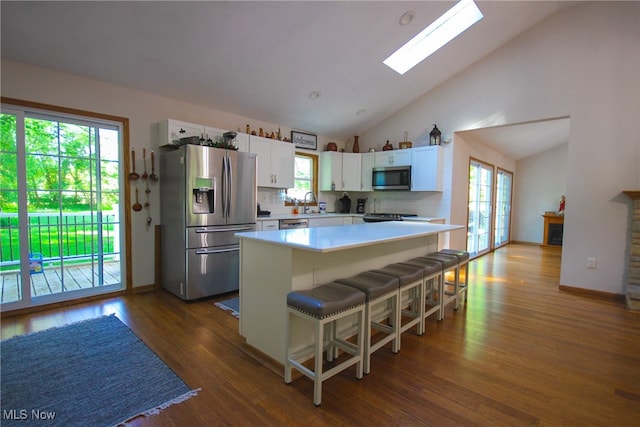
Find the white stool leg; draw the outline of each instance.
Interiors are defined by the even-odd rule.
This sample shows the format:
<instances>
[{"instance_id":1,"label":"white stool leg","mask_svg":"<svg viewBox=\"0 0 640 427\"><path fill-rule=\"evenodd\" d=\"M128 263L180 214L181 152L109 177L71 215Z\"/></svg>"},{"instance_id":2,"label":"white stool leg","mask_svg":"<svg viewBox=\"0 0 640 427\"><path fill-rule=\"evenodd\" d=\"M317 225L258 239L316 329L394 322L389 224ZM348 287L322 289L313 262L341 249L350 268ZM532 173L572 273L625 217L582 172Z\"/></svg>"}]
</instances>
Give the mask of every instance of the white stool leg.
<instances>
[{"instance_id":1,"label":"white stool leg","mask_svg":"<svg viewBox=\"0 0 640 427\"><path fill-rule=\"evenodd\" d=\"M460 265L458 264L455 269L454 276L454 291L455 297L454 306L454 310L457 310L459 307L459 301L460 297L459 293L460 287L459 288L460 282Z\"/></svg>"},{"instance_id":2,"label":"white stool leg","mask_svg":"<svg viewBox=\"0 0 640 427\"><path fill-rule=\"evenodd\" d=\"M370 342L372 332L371 321L371 309L372 304L367 301L365 307L364 322L364 364L363 369L365 374L369 374L370 370L371 350L370 352L371 344L371 340Z\"/></svg>"},{"instance_id":3,"label":"white stool leg","mask_svg":"<svg viewBox=\"0 0 640 427\"><path fill-rule=\"evenodd\" d=\"M358 319L358 339L357 337L358 354L359 360L356 365L356 379L363 379L364 367L364 362L363 364L364 356L364 349L365 343L364 339L365 323L365 310L361 310L357 313Z\"/></svg>"},{"instance_id":4,"label":"white stool leg","mask_svg":"<svg viewBox=\"0 0 640 427\"><path fill-rule=\"evenodd\" d=\"M287 312L286 333L285 343L286 342L285 372L284 379L285 383L288 384L291 382L292 372L292 366L290 362L292 350L291 352L291 317L292 315L290 310L288 308Z\"/></svg>"},{"instance_id":5,"label":"white stool leg","mask_svg":"<svg viewBox=\"0 0 640 427\"><path fill-rule=\"evenodd\" d=\"M323 380L322 369L323 360L322 356L323 354L324 334L323 336L324 328L323 321L320 320L315 323L315 337L316 341L315 346L315 364L314 387L314 404L318 407L321 403L322 384Z\"/></svg>"}]
</instances>

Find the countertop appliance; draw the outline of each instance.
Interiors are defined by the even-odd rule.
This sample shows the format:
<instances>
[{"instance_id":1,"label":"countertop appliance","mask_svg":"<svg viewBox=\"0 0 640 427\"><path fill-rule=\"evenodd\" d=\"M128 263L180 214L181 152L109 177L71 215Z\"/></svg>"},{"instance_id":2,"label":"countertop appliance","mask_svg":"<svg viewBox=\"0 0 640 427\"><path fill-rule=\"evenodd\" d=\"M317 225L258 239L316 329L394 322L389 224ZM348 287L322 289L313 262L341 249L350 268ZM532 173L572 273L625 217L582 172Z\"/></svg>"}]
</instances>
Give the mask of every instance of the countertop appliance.
<instances>
[{"instance_id":1,"label":"countertop appliance","mask_svg":"<svg viewBox=\"0 0 640 427\"><path fill-rule=\"evenodd\" d=\"M363 216L363 222L375 222L398 221L403 221L403 217L416 217L416 214L408 214L386 213L368 213Z\"/></svg>"},{"instance_id":2,"label":"countertop appliance","mask_svg":"<svg viewBox=\"0 0 640 427\"><path fill-rule=\"evenodd\" d=\"M358 214L364 214L365 212L365 206L367 199L357 199L356 212Z\"/></svg>"},{"instance_id":3,"label":"countertop appliance","mask_svg":"<svg viewBox=\"0 0 640 427\"><path fill-rule=\"evenodd\" d=\"M342 197L338 200L340 208L339 209L339 213L350 213L351 207L351 200L346 192L344 192Z\"/></svg>"},{"instance_id":4,"label":"countertop appliance","mask_svg":"<svg viewBox=\"0 0 640 427\"><path fill-rule=\"evenodd\" d=\"M161 154L162 184L161 204L162 226L161 239L162 287L184 300L192 300L233 291L239 290L239 242L235 235L236 231L255 231L257 210L256 155L218 148L188 144Z\"/></svg>"},{"instance_id":5,"label":"countertop appliance","mask_svg":"<svg viewBox=\"0 0 640 427\"><path fill-rule=\"evenodd\" d=\"M374 190L411 190L411 166L398 166L396 167L385 167L373 168L372 175L372 186Z\"/></svg>"},{"instance_id":6,"label":"countertop appliance","mask_svg":"<svg viewBox=\"0 0 640 427\"><path fill-rule=\"evenodd\" d=\"M280 230L300 228L308 228L309 224L309 223L308 219L301 219L295 218L297 219L283 219L279 220L279 228Z\"/></svg>"}]
</instances>

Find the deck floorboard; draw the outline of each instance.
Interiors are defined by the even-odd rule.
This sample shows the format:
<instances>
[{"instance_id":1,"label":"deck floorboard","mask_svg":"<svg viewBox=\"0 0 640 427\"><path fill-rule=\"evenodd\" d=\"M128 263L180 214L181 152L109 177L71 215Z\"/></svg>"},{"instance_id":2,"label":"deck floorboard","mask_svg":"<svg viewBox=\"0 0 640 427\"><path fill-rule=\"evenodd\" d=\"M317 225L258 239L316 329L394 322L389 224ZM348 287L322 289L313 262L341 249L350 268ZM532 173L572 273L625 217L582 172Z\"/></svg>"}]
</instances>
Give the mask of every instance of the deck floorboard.
<instances>
[{"instance_id":1,"label":"deck floorboard","mask_svg":"<svg viewBox=\"0 0 640 427\"><path fill-rule=\"evenodd\" d=\"M32 297L36 297L96 287L100 287L98 268L89 264L83 264L63 268L46 266L42 272L30 275ZM18 301L21 297L20 290L20 274L17 270L0 273L0 303L6 303ZM120 262L106 262L103 269L103 285L112 285L120 282Z\"/></svg>"}]
</instances>

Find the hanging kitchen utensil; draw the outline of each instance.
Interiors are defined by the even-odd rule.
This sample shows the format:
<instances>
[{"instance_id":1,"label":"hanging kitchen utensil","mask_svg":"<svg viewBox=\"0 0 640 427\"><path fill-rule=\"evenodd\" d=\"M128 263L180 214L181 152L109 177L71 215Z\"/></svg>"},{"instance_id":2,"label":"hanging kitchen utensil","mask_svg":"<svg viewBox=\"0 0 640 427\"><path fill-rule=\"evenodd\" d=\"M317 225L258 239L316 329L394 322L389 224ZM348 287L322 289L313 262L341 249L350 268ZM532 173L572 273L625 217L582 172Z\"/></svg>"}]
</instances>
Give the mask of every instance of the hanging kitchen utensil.
<instances>
[{"instance_id":1,"label":"hanging kitchen utensil","mask_svg":"<svg viewBox=\"0 0 640 427\"><path fill-rule=\"evenodd\" d=\"M146 195L146 201L144 205L145 208L149 208L150 204L149 202L150 198L150 194L151 190L149 189L148 180L146 183L146 187L145 191Z\"/></svg>"},{"instance_id":2,"label":"hanging kitchen utensil","mask_svg":"<svg viewBox=\"0 0 640 427\"><path fill-rule=\"evenodd\" d=\"M139 203L138 198L138 191L137 187L135 191L136 197L136 202L133 204L132 209L137 212L142 210L142 205Z\"/></svg>"},{"instance_id":3,"label":"hanging kitchen utensil","mask_svg":"<svg viewBox=\"0 0 640 427\"><path fill-rule=\"evenodd\" d=\"M146 153L146 148L143 148L143 156L144 172L141 177L141 178L146 180L148 177L149 176L147 172Z\"/></svg>"},{"instance_id":4,"label":"hanging kitchen utensil","mask_svg":"<svg viewBox=\"0 0 640 427\"><path fill-rule=\"evenodd\" d=\"M152 222L152 219L149 215L146 219L147 227L149 227L150 226Z\"/></svg>"},{"instance_id":5,"label":"hanging kitchen utensil","mask_svg":"<svg viewBox=\"0 0 640 427\"><path fill-rule=\"evenodd\" d=\"M132 158L132 171L129 175L130 180L137 180L141 177L135 171L135 150L132 150L131 154Z\"/></svg>"},{"instance_id":6,"label":"hanging kitchen utensil","mask_svg":"<svg viewBox=\"0 0 640 427\"><path fill-rule=\"evenodd\" d=\"M158 177L155 173L155 156L154 151L151 151L151 166L152 172L150 176L150 179L154 181L158 181Z\"/></svg>"}]
</instances>

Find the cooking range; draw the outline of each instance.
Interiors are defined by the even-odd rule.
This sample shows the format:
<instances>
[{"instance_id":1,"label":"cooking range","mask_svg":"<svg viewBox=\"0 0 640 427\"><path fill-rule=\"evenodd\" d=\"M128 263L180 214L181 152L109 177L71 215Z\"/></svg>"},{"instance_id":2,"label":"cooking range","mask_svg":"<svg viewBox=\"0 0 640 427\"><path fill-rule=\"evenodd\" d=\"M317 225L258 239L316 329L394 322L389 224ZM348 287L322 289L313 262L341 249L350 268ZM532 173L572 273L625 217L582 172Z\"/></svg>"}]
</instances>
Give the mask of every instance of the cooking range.
<instances>
[{"instance_id":1,"label":"cooking range","mask_svg":"<svg viewBox=\"0 0 640 427\"><path fill-rule=\"evenodd\" d=\"M363 217L364 222L376 222L399 221L403 221L405 217L416 217L416 214L410 214L388 213L366 213Z\"/></svg>"}]
</instances>

